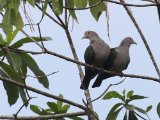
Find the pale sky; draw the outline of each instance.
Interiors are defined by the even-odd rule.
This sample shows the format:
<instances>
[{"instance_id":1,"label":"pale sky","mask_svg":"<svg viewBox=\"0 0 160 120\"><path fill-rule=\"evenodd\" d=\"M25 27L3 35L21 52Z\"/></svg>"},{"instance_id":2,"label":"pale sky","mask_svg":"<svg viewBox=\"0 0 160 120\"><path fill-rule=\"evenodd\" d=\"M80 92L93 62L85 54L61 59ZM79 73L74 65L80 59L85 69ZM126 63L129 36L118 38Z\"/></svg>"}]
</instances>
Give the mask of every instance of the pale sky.
<instances>
[{"instance_id":1,"label":"pale sky","mask_svg":"<svg viewBox=\"0 0 160 120\"><path fill-rule=\"evenodd\" d=\"M158 77L150 58L139 34L135 28L132 22L126 13L123 7L109 3L109 12L110 18L109 22L110 26L110 42L107 36L107 27L105 13L102 14L98 22L96 22L89 12L89 10L83 11L76 11L77 15L79 24L78 25L75 21L73 31L71 34L75 47L77 53L80 61L84 62L83 56L86 48L89 44L88 39L82 40L81 39L85 31L90 30L96 31L102 39L106 42L112 47L118 46L122 39L130 35L138 44L137 46L133 45L130 50L131 61L128 67L129 68L123 72L125 73L149 76ZM80 82L79 73L76 64L69 62L51 55L35 55L34 57L41 69L47 74L51 73L55 71L59 71L58 73L48 77L50 84L49 90L45 89L38 83L36 79L32 78L27 78L27 85L34 87L38 89L46 91L55 95L63 94L64 98L83 104L81 99L85 99L84 93L80 88ZM141 79L126 78L125 82L117 86L111 88L109 91L114 90L120 93L125 89L128 91L130 90L134 90L135 94L142 95L149 97L149 98L132 102L134 105L144 109L149 105L153 105L152 109L149 113L150 118L153 120L157 120L158 116L156 112L156 108L158 103L160 99L159 90L160 92L160 87L159 83L154 82ZM160 40L159 42L160 27L157 13L157 9L154 7L140 8L132 7L131 9L133 14L142 30L152 51L158 65L160 64L160 46L159 48ZM45 46L50 50L57 53L64 55L68 57L73 58L66 36L63 30L52 21L45 16L41 24L41 28L42 36L48 36L52 38L52 41L45 42ZM7 101L7 97L1 81L0 83L1 104L0 115L11 115L15 113L19 108L22 104L21 98L18 102L10 107ZM111 107L118 102L117 99L105 101L101 99L93 103L94 109L99 115L100 120L104 120L106 117ZM106 79L103 83L100 88L91 88L92 83L93 85L94 79L90 84L89 88L92 99L97 97L105 90L110 83L115 83L123 79L119 77L114 77L107 80ZM39 106L43 108L47 108L46 102L55 100L30 92L31 96L38 97L31 100L29 104L34 104ZM28 13L35 23L39 21L41 17L39 10L34 10L31 6L27 6L27 9L30 10ZM32 44L28 44L21 48L28 50L40 50L36 45ZM31 32L27 26L24 30L31 36L38 36L38 31L35 25L35 32ZM36 115L28 109L23 108L19 115ZM77 111L82 111L74 107L71 107L70 112ZM21 33L19 33L16 39L17 40L25 36ZM123 113L119 113L121 114L118 120L121 120ZM47 11L52 15L53 15L50 10ZM70 30L71 32L72 26L70 26ZM30 71L29 74L33 75ZM70 21L70 25L72 24Z\"/></svg>"}]
</instances>

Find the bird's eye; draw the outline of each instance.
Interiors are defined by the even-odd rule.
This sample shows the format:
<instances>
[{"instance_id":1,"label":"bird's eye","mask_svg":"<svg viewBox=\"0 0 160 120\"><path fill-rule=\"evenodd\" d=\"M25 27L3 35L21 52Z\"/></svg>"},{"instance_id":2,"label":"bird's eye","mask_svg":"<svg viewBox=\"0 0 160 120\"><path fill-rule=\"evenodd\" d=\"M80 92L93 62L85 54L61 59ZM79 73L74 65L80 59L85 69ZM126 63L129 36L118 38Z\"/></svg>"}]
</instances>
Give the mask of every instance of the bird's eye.
<instances>
[{"instance_id":1,"label":"bird's eye","mask_svg":"<svg viewBox=\"0 0 160 120\"><path fill-rule=\"evenodd\" d=\"M90 34L90 32L87 33Z\"/></svg>"}]
</instances>

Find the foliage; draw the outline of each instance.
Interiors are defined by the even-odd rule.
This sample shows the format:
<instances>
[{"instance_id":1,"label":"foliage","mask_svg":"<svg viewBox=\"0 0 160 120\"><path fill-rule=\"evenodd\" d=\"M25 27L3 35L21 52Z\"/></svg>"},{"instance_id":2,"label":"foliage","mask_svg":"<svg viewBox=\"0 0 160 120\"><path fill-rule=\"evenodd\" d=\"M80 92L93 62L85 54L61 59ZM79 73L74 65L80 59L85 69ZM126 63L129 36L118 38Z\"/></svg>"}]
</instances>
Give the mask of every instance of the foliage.
<instances>
[{"instance_id":1,"label":"foliage","mask_svg":"<svg viewBox=\"0 0 160 120\"><path fill-rule=\"evenodd\" d=\"M40 107L36 105L30 105L30 109L35 113L39 115L53 115L58 114L67 113L70 107L71 106L67 104L63 104L63 102L57 100L57 102L49 102L48 100L47 105L49 108L45 109ZM70 117L70 119L77 120L85 120L83 119L82 118L77 116L78 117ZM66 120L64 118L60 118L57 120ZM59 97L63 98L63 97L60 93Z\"/></svg>"},{"instance_id":2,"label":"foliage","mask_svg":"<svg viewBox=\"0 0 160 120\"><path fill-rule=\"evenodd\" d=\"M122 95L115 91L111 91L106 93L103 98L103 100L109 100L115 98L116 98L122 101L123 102L120 102L114 105L111 109L109 113L106 118L106 120L116 120L118 116L118 115L123 108L126 109L126 112L123 119L125 120L129 119L127 120L138 120L137 115L134 113L138 112L142 114L147 115L147 114L152 108L152 106L148 106L145 110L141 108L131 104L129 103L132 102L134 100L144 99L147 98L147 97L139 95L134 95L134 91L132 90L127 93L126 93L125 89L122 94Z\"/></svg>"}]
</instances>

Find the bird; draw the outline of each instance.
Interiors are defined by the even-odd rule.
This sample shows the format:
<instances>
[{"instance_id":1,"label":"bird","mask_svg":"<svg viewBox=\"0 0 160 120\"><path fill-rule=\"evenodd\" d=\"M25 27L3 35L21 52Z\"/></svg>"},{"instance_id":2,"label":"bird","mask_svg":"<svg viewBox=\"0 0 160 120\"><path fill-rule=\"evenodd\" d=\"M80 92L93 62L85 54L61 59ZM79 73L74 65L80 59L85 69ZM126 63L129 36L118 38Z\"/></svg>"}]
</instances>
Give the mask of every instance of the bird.
<instances>
[{"instance_id":1,"label":"bird","mask_svg":"<svg viewBox=\"0 0 160 120\"><path fill-rule=\"evenodd\" d=\"M90 44L86 49L84 55L84 59L86 64L88 64L92 66L91 68L85 66L85 75L84 77L81 85L80 88L85 90L88 89L90 81L98 74L98 71L93 68L95 67L99 67L101 68L106 60L107 60L110 54L110 50L111 52L109 45L103 41L95 31L87 31L84 33L84 37L81 39L85 39L85 38L90 40Z\"/></svg>"},{"instance_id":2,"label":"bird","mask_svg":"<svg viewBox=\"0 0 160 120\"><path fill-rule=\"evenodd\" d=\"M111 49L111 52L109 57L105 62L103 66L104 69L110 71L117 73L119 73L123 75L123 70L127 69L128 66L130 62L129 49L132 44L138 44L132 39L134 38L129 37L125 37L127 38L124 38L118 47L114 48ZM95 81L92 86L92 88L99 87L104 79L106 79L114 76L116 76L112 74L100 73L97 77Z\"/></svg>"}]
</instances>

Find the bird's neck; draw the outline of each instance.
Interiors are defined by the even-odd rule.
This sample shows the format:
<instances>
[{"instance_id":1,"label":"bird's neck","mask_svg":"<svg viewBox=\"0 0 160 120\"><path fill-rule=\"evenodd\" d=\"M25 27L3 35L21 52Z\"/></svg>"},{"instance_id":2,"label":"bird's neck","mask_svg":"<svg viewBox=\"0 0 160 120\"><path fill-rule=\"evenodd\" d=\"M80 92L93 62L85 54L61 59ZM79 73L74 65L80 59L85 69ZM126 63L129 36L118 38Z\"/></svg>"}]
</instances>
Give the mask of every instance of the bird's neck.
<instances>
[{"instance_id":1,"label":"bird's neck","mask_svg":"<svg viewBox=\"0 0 160 120\"><path fill-rule=\"evenodd\" d=\"M91 38L90 39L90 45L96 43L104 42L98 37L93 37Z\"/></svg>"}]
</instances>

